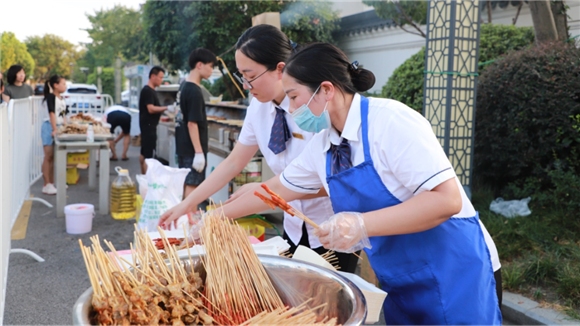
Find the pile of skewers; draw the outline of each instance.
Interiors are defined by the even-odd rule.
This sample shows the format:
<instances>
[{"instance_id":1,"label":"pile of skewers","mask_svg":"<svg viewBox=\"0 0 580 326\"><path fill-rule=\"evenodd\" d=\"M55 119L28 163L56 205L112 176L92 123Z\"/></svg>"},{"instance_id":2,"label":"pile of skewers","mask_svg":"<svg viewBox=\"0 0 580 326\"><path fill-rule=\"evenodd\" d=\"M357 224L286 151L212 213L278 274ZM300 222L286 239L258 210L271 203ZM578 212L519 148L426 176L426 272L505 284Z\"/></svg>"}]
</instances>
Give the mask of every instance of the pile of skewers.
<instances>
[{"instance_id":1,"label":"pile of skewers","mask_svg":"<svg viewBox=\"0 0 580 326\"><path fill-rule=\"evenodd\" d=\"M91 238L92 246L86 247L79 241L93 289L91 323L99 325L158 325L162 324L183 325L213 325L213 320L206 312L203 300L203 282L198 273L190 269L186 270L185 266L178 258L174 251L169 250L169 265L165 262L146 233L135 231L136 245L131 262L119 256L111 243L104 241L112 252L113 256L106 253L101 246L97 235ZM170 247L168 241L165 247Z\"/></svg>"},{"instance_id":2,"label":"pile of skewers","mask_svg":"<svg viewBox=\"0 0 580 326\"><path fill-rule=\"evenodd\" d=\"M162 230L158 228L168 260L163 258L145 231L135 230L135 248L131 244L132 257L131 261L119 256L111 243L103 241L112 253L107 253L101 246L97 235L91 238L92 246L86 247L79 241L93 290L91 323L97 325L287 325L295 324L336 325L336 319L321 318L319 313L325 309L326 304L310 309L306 302L299 307L289 308L284 305L248 239L245 230L212 211L203 216L203 226L199 233L205 245L206 254L200 259L201 265L192 259L188 244L188 259L181 260L177 253L177 247L171 244Z\"/></svg>"}]
</instances>

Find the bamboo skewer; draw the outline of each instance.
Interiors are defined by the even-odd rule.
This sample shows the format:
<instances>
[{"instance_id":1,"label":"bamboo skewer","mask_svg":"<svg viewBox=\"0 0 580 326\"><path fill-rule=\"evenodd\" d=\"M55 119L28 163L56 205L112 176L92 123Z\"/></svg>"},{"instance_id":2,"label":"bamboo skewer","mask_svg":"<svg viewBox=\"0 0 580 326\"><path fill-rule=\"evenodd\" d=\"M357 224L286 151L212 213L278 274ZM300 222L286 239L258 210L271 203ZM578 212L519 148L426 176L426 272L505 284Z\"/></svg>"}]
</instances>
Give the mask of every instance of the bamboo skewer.
<instances>
[{"instance_id":1,"label":"bamboo skewer","mask_svg":"<svg viewBox=\"0 0 580 326\"><path fill-rule=\"evenodd\" d=\"M299 218L310 225L315 229L319 229L318 225L302 213L290 205L283 199L277 194L268 188L269 187L265 184L260 185L267 193L271 195L271 199L270 199L255 191L254 194L261 199L273 209L275 209L275 205L291 215ZM355 256L362 260L362 257L355 253L351 253Z\"/></svg>"}]
</instances>

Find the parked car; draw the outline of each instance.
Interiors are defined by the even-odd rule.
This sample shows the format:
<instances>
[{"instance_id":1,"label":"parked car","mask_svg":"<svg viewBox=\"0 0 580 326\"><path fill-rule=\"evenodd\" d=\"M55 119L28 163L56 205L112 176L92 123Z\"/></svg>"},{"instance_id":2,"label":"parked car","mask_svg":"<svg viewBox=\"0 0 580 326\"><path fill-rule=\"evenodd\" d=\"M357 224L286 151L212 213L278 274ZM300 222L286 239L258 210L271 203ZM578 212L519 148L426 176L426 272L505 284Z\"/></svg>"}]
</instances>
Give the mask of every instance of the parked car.
<instances>
[{"instance_id":1,"label":"parked car","mask_svg":"<svg viewBox=\"0 0 580 326\"><path fill-rule=\"evenodd\" d=\"M129 106L130 92L129 90L126 90L121 93L121 101L123 106L127 107Z\"/></svg>"},{"instance_id":2,"label":"parked car","mask_svg":"<svg viewBox=\"0 0 580 326\"><path fill-rule=\"evenodd\" d=\"M34 89L34 95L43 95L44 89L44 84L40 83L37 83Z\"/></svg>"},{"instance_id":3,"label":"parked car","mask_svg":"<svg viewBox=\"0 0 580 326\"><path fill-rule=\"evenodd\" d=\"M69 106L71 113L75 113L85 111L81 109L101 109L103 105L103 99L96 86L87 84L73 84L75 83L69 85L67 89L63 94L66 104Z\"/></svg>"}]
</instances>

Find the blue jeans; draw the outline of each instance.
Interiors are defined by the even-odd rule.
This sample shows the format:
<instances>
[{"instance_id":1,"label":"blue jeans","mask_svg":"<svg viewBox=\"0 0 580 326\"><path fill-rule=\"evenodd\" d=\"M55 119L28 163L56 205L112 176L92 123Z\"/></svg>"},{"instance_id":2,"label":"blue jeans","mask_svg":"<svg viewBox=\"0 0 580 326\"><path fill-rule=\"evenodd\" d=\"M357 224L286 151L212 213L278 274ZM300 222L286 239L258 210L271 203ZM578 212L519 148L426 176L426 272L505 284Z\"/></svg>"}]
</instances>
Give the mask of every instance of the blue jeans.
<instances>
[{"instance_id":1,"label":"blue jeans","mask_svg":"<svg viewBox=\"0 0 580 326\"><path fill-rule=\"evenodd\" d=\"M54 144L54 140L52 136L52 132L53 130L50 121L44 121L41 127L41 137L43 146L51 146Z\"/></svg>"}]
</instances>

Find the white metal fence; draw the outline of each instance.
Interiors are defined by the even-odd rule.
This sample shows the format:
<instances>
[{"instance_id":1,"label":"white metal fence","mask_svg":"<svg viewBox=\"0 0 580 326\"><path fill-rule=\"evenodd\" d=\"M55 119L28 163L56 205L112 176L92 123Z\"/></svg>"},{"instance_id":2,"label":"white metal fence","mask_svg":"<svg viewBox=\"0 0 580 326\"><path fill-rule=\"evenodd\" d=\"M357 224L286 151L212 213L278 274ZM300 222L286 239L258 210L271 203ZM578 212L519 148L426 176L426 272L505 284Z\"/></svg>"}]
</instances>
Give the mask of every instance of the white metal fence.
<instances>
[{"instance_id":1,"label":"white metal fence","mask_svg":"<svg viewBox=\"0 0 580 326\"><path fill-rule=\"evenodd\" d=\"M4 103L0 105L0 227L1 234L0 239L0 291L0 325L3 321L4 305L4 301L6 290L8 266L10 247L10 237L12 221L12 198L11 194L12 186L11 163L12 165L10 142L11 135L9 122L8 105Z\"/></svg>"},{"instance_id":2,"label":"white metal fence","mask_svg":"<svg viewBox=\"0 0 580 326\"><path fill-rule=\"evenodd\" d=\"M3 325L4 307L9 258L9 253L25 253L40 261L45 261L33 252L23 249L11 249L11 230L25 201L30 200L40 201L49 207L53 207L49 203L39 198L30 198L30 188L42 175L42 164L44 157L44 152L41 137L41 130L43 115L40 110L44 110L43 97L37 96L25 99L13 100L0 106L0 233L0 325ZM81 112L102 115L107 107L113 104L112 96L105 94L98 94L98 98L94 95L75 95L75 99L79 104L72 108L72 115ZM87 103L92 100L95 105L81 108L80 103Z\"/></svg>"},{"instance_id":3,"label":"white metal fence","mask_svg":"<svg viewBox=\"0 0 580 326\"><path fill-rule=\"evenodd\" d=\"M69 106L69 112L72 114L76 114L80 112L93 114L98 116L103 114L106 108L114 104L113 98L107 94L68 94L64 96L66 104Z\"/></svg>"}]
</instances>

